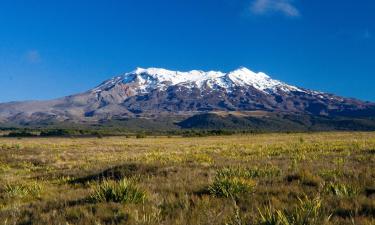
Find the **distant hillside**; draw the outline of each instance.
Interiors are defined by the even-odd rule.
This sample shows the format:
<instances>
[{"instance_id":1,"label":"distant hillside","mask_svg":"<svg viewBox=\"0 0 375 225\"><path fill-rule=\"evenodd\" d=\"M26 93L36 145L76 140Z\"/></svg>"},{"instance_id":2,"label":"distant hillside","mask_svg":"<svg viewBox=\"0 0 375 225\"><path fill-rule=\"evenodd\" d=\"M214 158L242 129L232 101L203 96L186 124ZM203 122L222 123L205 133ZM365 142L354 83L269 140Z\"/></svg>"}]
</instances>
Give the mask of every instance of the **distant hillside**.
<instances>
[{"instance_id":1,"label":"distant hillside","mask_svg":"<svg viewBox=\"0 0 375 225\"><path fill-rule=\"evenodd\" d=\"M340 130L345 131L349 130L368 131L375 130L375 119L366 118L331 117L317 116L278 114L260 118L247 116L247 117L231 115L231 114L225 116L210 113L206 114L200 114L191 117L178 123L181 128L188 129L215 129L244 130L267 131L319 131Z\"/></svg>"}]
</instances>

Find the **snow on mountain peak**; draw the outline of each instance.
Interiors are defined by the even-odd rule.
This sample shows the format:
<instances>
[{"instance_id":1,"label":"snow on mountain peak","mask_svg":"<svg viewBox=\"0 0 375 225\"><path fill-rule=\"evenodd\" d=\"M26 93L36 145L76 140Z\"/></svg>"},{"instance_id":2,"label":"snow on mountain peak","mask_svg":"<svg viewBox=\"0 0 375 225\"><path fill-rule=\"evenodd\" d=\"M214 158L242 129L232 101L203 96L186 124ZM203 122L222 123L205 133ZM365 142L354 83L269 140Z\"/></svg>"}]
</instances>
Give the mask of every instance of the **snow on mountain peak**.
<instances>
[{"instance_id":1,"label":"snow on mountain peak","mask_svg":"<svg viewBox=\"0 0 375 225\"><path fill-rule=\"evenodd\" d=\"M188 72L173 71L159 68L151 68L145 69L141 68L137 68L136 70L130 73L126 74L125 75L125 76L133 74L144 76L149 76L156 80L160 82L171 82L173 86L174 85L187 82L196 82L202 80L218 77L220 77L224 75L224 73L220 72L212 71L206 72L197 70L193 70Z\"/></svg>"},{"instance_id":2,"label":"snow on mountain peak","mask_svg":"<svg viewBox=\"0 0 375 225\"><path fill-rule=\"evenodd\" d=\"M229 92L236 87L253 87L265 93L274 93L280 91L288 92L291 91L301 91L301 90L293 86L288 85L280 81L271 79L269 76L262 72L256 73L244 67L240 67L240 68L229 73L225 73L218 71L209 71L207 72L199 70L194 70L187 72L173 71L160 68L137 68L133 71L114 78L105 82L94 90L97 92L115 85L119 83L128 84L135 84L139 92L144 93L158 88L163 89L167 88L169 86L179 85L183 86L201 88L205 85L207 85L211 88L215 88L219 87L224 89Z\"/></svg>"},{"instance_id":3,"label":"snow on mountain peak","mask_svg":"<svg viewBox=\"0 0 375 225\"><path fill-rule=\"evenodd\" d=\"M266 74L262 72L256 73L244 67L243 67L231 72L227 75L233 82L234 83L240 86L251 86L255 88L264 92L277 92L278 89L286 92L291 91L295 91L299 90L300 91L299 89L293 86L289 85L277 80L272 79L271 77Z\"/></svg>"}]
</instances>

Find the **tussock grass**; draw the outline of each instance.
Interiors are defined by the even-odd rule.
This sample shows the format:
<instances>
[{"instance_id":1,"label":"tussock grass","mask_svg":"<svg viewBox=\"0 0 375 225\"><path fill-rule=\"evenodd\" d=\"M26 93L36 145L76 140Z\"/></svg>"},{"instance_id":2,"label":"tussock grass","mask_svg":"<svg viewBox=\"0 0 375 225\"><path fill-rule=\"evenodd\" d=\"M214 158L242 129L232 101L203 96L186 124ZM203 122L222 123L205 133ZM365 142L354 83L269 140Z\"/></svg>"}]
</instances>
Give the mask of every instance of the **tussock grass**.
<instances>
[{"instance_id":1,"label":"tussock grass","mask_svg":"<svg viewBox=\"0 0 375 225\"><path fill-rule=\"evenodd\" d=\"M333 133L264 134L205 137L148 137L140 138L110 137L99 138L24 138L20 139L0 138L0 224L160 224L167 225L182 224L207 225L226 224L295 224L364 225L375 224L374 186L375 133L337 132ZM308 198L297 198L307 194ZM313 196L321 196L316 200Z\"/></svg>"},{"instance_id":2,"label":"tussock grass","mask_svg":"<svg viewBox=\"0 0 375 225\"><path fill-rule=\"evenodd\" d=\"M125 179L118 181L106 180L100 183L93 186L93 191L89 198L92 202L108 202L125 203L123 204L130 203L135 203L133 204L143 203L146 199L146 193L136 186L132 181L127 179Z\"/></svg>"},{"instance_id":3,"label":"tussock grass","mask_svg":"<svg viewBox=\"0 0 375 225\"><path fill-rule=\"evenodd\" d=\"M281 175L281 170L278 168L274 166L268 166L270 167L261 168L255 167L253 168L229 167L222 169L217 172L217 176L226 177L240 177L249 179L256 178L272 178L277 177Z\"/></svg>"},{"instance_id":4,"label":"tussock grass","mask_svg":"<svg viewBox=\"0 0 375 225\"><path fill-rule=\"evenodd\" d=\"M354 197L360 194L360 190L359 188L352 185L350 185L342 183L329 183L325 185L324 189L326 193L331 194L335 196L342 197Z\"/></svg>"},{"instance_id":5,"label":"tussock grass","mask_svg":"<svg viewBox=\"0 0 375 225\"><path fill-rule=\"evenodd\" d=\"M39 197L41 193L43 190L43 186L40 184L36 182L31 182L33 183L14 184L6 184L4 190L4 191L8 196L13 197L28 197L26 196L33 197Z\"/></svg>"},{"instance_id":6,"label":"tussock grass","mask_svg":"<svg viewBox=\"0 0 375 225\"><path fill-rule=\"evenodd\" d=\"M241 170L233 170L229 168L225 168L227 169L219 170L216 175L215 179L212 185L210 185L208 189L211 195L218 197L234 198L239 196L243 194L248 194L253 192L256 186L256 182L248 177L244 176L248 174L241 173Z\"/></svg>"},{"instance_id":7,"label":"tussock grass","mask_svg":"<svg viewBox=\"0 0 375 225\"><path fill-rule=\"evenodd\" d=\"M319 225L326 224L330 219L331 215L325 216L321 210L322 206L322 200L318 197L310 199L306 196L298 199L298 204L290 211L278 209L274 209L271 205L267 207L262 210L259 210L260 219L258 223L260 225Z\"/></svg>"}]
</instances>

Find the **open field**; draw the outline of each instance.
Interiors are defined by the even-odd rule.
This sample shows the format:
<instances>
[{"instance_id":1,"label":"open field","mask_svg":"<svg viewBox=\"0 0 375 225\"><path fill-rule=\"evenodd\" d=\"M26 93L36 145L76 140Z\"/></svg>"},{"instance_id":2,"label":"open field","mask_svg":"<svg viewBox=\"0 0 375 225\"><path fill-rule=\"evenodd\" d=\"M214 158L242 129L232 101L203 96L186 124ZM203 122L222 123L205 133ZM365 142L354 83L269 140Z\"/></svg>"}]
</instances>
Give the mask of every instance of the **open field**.
<instances>
[{"instance_id":1,"label":"open field","mask_svg":"<svg viewBox=\"0 0 375 225\"><path fill-rule=\"evenodd\" d=\"M128 138L122 137L88 138L28 138L20 139L0 138L0 224L281 224L375 224L375 133L359 133L268 134L224 136L195 138L169 137Z\"/></svg>"}]
</instances>

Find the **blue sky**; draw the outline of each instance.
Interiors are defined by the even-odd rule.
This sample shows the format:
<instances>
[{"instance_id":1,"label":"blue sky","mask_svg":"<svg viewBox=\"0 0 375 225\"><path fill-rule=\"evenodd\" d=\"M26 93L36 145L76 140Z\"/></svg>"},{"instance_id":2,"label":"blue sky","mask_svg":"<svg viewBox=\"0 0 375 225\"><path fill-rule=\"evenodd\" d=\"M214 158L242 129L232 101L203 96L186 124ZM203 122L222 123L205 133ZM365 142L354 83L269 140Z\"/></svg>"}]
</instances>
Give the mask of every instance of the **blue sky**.
<instances>
[{"instance_id":1,"label":"blue sky","mask_svg":"<svg viewBox=\"0 0 375 225\"><path fill-rule=\"evenodd\" d=\"M263 71L275 78L294 85L367 100L375 101L375 0L316 0L312 1L302 0L108 0L0 0L0 102L34 99L49 99L84 91L117 74L132 70L136 67L161 67L182 71L194 69L229 71L241 66L245 66L255 71Z\"/></svg>"}]
</instances>

